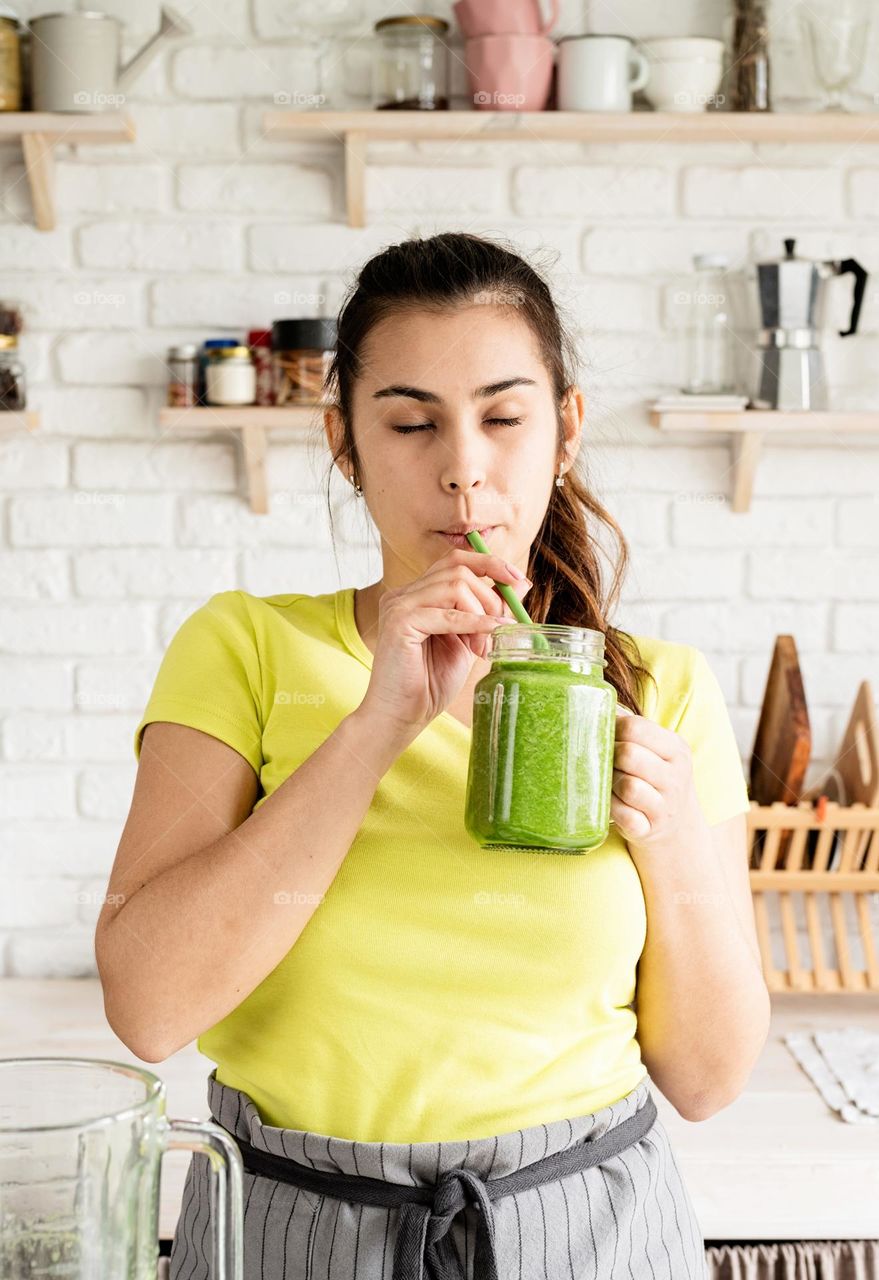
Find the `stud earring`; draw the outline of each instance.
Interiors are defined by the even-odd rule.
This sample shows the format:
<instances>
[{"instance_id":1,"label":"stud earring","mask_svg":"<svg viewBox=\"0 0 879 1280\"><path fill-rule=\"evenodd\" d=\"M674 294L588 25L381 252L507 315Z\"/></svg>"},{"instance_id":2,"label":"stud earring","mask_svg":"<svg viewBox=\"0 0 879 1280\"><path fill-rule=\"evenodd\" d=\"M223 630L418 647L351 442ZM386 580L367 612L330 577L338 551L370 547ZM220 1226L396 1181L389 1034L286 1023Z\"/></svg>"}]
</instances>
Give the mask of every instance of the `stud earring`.
<instances>
[{"instance_id":1,"label":"stud earring","mask_svg":"<svg viewBox=\"0 0 879 1280\"><path fill-rule=\"evenodd\" d=\"M558 487L563 487L565 483L564 477L561 471L555 478L555 485Z\"/></svg>"}]
</instances>

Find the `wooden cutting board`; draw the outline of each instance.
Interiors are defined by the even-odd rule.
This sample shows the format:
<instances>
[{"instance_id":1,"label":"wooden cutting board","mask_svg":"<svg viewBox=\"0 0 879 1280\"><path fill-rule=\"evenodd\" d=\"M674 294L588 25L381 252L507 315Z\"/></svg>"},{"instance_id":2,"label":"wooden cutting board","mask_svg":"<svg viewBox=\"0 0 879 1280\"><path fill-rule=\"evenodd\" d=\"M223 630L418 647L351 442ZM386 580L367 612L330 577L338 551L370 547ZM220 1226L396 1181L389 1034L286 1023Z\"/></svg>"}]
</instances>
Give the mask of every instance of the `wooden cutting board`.
<instances>
[{"instance_id":1,"label":"wooden cutting board","mask_svg":"<svg viewBox=\"0 0 879 1280\"><path fill-rule=\"evenodd\" d=\"M872 689L868 681L863 681L859 687L848 723L828 776L805 794L804 799L815 799L822 794L844 805L859 803L872 807L879 806L879 735Z\"/></svg>"},{"instance_id":2,"label":"wooden cutting board","mask_svg":"<svg viewBox=\"0 0 879 1280\"><path fill-rule=\"evenodd\" d=\"M793 805L800 801L811 750L811 733L803 683L794 638L788 635L777 636L768 676L750 764L750 798L761 805L770 805L777 801Z\"/></svg>"}]
</instances>

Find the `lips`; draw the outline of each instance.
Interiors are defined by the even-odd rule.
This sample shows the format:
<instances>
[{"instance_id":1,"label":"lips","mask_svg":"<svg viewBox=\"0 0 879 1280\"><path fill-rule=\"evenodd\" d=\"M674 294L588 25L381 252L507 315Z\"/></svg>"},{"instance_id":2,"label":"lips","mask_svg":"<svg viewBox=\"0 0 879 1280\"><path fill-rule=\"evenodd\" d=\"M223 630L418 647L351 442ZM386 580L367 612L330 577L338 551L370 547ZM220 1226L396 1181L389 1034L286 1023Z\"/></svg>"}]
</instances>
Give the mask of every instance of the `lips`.
<instances>
[{"instance_id":1,"label":"lips","mask_svg":"<svg viewBox=\"0 0 879 1280\"><path fill-rule=\"evenodd\" d=\"M471 545L464 532L451 533L446 531L436 531L438 536L442 536L447 543L453 546L470 549ZM482 537L486 541L493 536L499 526L486 526L478 528L478 531ZM466 526L468 532L475 526Z\"/></svg>"},{"instance_id":2,"label":"lips","mask_svg":"<svg viewBox=\"0 0 879 1280\"><path fill-rule=\"evenodd\" d=\"M452 535L464 534L476 530L482 533L492 530L496 526L482 526L478 524L455 524L437 532Z\"/></svg>"}]
</instances>

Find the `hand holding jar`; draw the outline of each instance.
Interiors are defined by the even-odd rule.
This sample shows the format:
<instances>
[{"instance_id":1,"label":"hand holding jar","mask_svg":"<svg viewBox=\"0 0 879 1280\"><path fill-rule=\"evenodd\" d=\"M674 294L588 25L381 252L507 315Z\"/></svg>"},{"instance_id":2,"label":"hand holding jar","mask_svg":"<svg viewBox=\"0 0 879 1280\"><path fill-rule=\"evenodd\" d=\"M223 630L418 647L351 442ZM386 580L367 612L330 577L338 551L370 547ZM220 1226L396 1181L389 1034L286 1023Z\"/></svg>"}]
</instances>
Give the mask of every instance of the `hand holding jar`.
<instances>
[{"instance_id":1,"label":"hand holding jar","mask_svg":"<svg viewBox=\"0 0 879 1280\"><path fill-rule=\"evenodd\" d=\"M630 847L648 849L678 835L682 828L704 822L695 787L690 746L682 736L624 708L618 708L611 807L612 819Z\"/></svg>"}]
</instances>

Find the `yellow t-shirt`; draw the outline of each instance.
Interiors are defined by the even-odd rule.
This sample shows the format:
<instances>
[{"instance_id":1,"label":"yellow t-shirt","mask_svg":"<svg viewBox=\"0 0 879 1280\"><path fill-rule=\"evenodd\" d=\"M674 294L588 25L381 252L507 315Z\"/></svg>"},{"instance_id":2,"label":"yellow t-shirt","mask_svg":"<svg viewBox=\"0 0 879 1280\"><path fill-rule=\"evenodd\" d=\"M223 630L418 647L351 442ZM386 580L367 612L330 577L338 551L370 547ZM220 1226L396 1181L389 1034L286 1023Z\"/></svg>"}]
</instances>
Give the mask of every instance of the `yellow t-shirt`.
<instances>
[{"instance_id":1,"label":"yellow t-shirt","mask_svg":"<svg viewBox=\"0 0 879 1280\"><path fill-rule=\"evenodd\" d=\"M594 1111L626 1095L647 1073L640 1056L634 1010L636 966L647 936L642 885L626 844L613 825L605 844L585 855L484 849L469 836L463 822L470 730L445 711L399 756L380 782L352 846L320 905L286 956L238 1006L198 1038L198 1049L217 1064L217 1080L247 1091L266 1123L362 1141L416 1142L478 1138ZM141 730L150 721L172 721L197 728L226 742L250 762L261 780L260 805L364 699L373 658L356 629L353 587L333 593L254 596L238 589L217 593L185 619L169 644L134 742L139 757ZM690 742L697 793L710 825L750 808L742 764L721 690L704 654L692 646L637 636L642 655L659 686L646 685L644 712Z\"/></svg>"}]
</instances>

